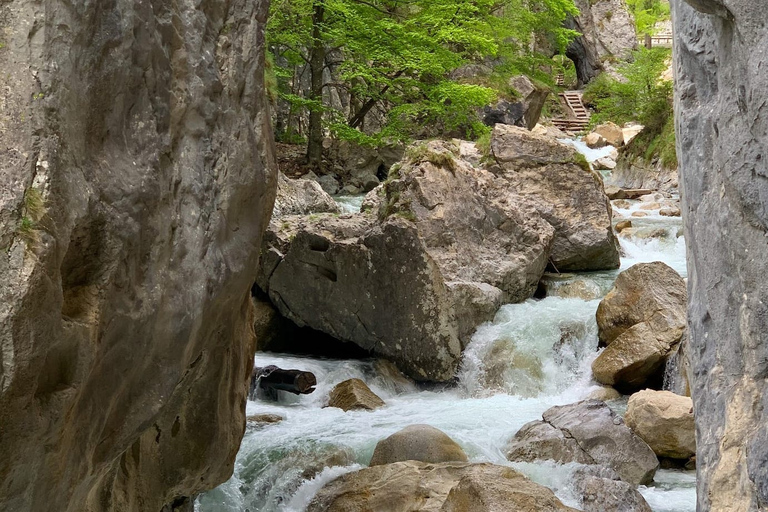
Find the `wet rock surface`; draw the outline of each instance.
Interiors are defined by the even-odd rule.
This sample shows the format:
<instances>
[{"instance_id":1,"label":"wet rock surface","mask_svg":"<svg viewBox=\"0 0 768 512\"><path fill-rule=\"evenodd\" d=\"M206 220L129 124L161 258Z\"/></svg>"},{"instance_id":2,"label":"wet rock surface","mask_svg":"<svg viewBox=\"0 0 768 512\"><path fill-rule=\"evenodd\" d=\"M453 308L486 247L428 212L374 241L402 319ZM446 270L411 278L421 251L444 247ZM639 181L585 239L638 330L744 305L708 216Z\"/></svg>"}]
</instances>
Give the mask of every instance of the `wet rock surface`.
<instances>
[{"instance_id":1,"label":"wet rock surface","mask_svg":"<svg viewBox=\"0 0 768 512\"><path fill-rule=\"evenodd\" d=\"M620 476L613 470L605 467L593 465L578 469L575 473L572 480L575 493L580 497L582 512L652 512L651 508L635 487L621 480Z\"/></svg>"},{"instance_id":2,"label":"wet rock surface","mask_svg":"<svg viewBox=\"0 0 768 512\"><path fill-rule=\"evenodd\" d=\"M0 501L6 510L75 511L161 510L167 504L189 502L189 497L228 479L245 425L245 400L254 347L250 324L249 290L257 267L261 237L272 209L276 183L273 145L264 89L263 27L267 11L267 2L207 3L203 5L163 1L64 4L20 1L0 4L2 86L0 94L0 246L4 248L0 260L0 426ZM18 230L24 214L33 222L32 229Z\"/></svg>"},{"instance_id":3,"label":"wet rock surface","mask_svg":"<svg viewBox=\"0 0 768 512\"><path fill-rule=\"evenodd\" d=\"M374 393L370 389L361 379L349 379L336 385L331 392L329 398L329 407L336 407L345 411L356 410L374 410L385 405L384 401Z\"/></svg>"}]
</instances>

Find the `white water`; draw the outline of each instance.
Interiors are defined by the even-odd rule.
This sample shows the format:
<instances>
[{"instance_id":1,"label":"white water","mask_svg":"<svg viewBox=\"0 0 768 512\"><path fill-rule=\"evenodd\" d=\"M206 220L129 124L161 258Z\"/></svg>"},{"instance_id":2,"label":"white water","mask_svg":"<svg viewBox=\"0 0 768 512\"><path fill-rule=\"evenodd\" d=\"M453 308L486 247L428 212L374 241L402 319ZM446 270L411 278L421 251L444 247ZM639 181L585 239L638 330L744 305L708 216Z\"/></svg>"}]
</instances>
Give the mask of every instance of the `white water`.
<instances>
[{"instance_id":1,"label":"white water","mask_svg":"<svg viewBox=\"0 0 768 512\"><path fill-rule=\"evenodd\" d=\"M504 456L505 445L523 424L538 419L547 408L584 399L597 385L591 380L590 365L597 355L597 332L594 316L599 300L588 301L550 297L502 307L493 321L479 327L464 354L457 385L421 389L393 378L373 361L339 361L260 353L254 361L257 366L273 365L312 371L320 382L315 393L304 397L283 396L280 403L248 402L246 414L275 413L286 418L281 423L247 431L236 462L235 475L227 483L200 497L195 508L199 512L302 512L317 491L334 478L366 466L378 441L410 424L427 423L444 431L462 446L472 461L512 465L538 482L551 488L565 504L578 507L578 500L569 487L569 477L577 465L548 463L509 463ZM682 237L677 237L681 219L661 217L655 211L650 217L632 220L638 234L651 229L664 229L669 235L666 239L620 238L623 252L622 269L639 262L662 260L685 276L685 253ZM653 486L639 488L655 512L691 512L695 510L695 473L661 469ZM332 386L351 377L362 378L388 405L374 412L349 412L323 407ZM592 280L605 291L618 271L581 274L577 278ZM630 210L638 208L634 201Z\"/></svg>"},{"instance_id":2,"label":"white water","mask_svg":"<svg viewBox=\"0 0 768 512\"><path fill-rule=\"evenodd\" d=\"M334 196L334 198L341 208L344 213L359 213L364 199L366 194L360 194L358 195L342 195Z\"/></svg>"}]
</instances>

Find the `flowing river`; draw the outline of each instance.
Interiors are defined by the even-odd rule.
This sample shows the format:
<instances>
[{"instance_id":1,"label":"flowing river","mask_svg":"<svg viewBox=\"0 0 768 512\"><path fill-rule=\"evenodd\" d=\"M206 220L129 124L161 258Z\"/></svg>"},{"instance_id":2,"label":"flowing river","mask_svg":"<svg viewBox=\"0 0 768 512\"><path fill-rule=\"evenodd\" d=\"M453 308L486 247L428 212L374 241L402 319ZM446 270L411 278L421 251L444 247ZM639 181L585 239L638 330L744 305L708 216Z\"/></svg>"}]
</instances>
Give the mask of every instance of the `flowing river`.
<instances>
[{"instance_id":1,"label":"flowing river","mask_svg":"<svg viewBox=\"0 0 768 512\"><path fill-rule=\"evenodd\" d=\"M582 400L599 387L592 381L590 365L599 352L595 314L599 301L551 296L544 299L503 306L493 321L479 327L466 349L456 385L426 388L414 386L381 361L332 360L266 353L256 354L255 366L274 365L311 371L318 377L317 391L304 397L282 396L279 402L249 401L247 415L270 413L286 418L280 423L255 428L249 425L236 461L234 476L225 484L197 498L197 512L302 512L322 485L347 472L366 466L378 441L410 424L428 424L442 430L459 443L473 462L489 462L511 466L553 490L565 504L579 508L577 499L568 485L569 475L577 465L546 463L511 463L505 459L505 447L512 436L527 422L540 419L545 409ZM680 218L661 217L657 211L646 211L647 217L633 218L633 234L619 237L622 248L622 270L640 262L663 261L686 276L685 250ZM640 491L655 512L692 512L696 510L695 471L660 470L651 486L640 486ZM335 408L323 408L329 392L339 382L354 377L364 380L388 405L373 412L345 412ZM570 280L584 280L605 295L619 271L571 275ZM631 200L628 209L616 209L620 217L628 217L643 204ZM352 210L360 199L352 197L339 200ZM620 412L626 406L626 399L610 405Z\"/></svg>"}]
</instances>

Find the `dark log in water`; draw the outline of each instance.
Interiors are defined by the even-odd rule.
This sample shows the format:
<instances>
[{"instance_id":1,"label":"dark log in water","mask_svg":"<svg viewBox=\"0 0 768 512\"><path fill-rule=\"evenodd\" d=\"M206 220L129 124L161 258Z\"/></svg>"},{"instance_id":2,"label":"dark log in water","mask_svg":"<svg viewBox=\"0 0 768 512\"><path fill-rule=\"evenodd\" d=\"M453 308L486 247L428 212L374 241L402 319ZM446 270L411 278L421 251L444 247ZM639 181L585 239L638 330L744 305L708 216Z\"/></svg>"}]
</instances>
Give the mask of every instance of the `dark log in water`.
<instances>
[{"instance_id":1,"label":"dark log in water","mask_svg":"<svg viewBox=\"0 0 768 512\"><path fill-rule=\"evenodd\" d=\"M259 390L263 390L267 398L277 400L277 391L285 391L297 395L314 393L317 382L315 375L310 372L293 369L288 370L279 368L275 366L268 366L262 368L258 367L254 368L251 379L249 394L250 399L255 399Z\"/></svg>"}]
</instances>

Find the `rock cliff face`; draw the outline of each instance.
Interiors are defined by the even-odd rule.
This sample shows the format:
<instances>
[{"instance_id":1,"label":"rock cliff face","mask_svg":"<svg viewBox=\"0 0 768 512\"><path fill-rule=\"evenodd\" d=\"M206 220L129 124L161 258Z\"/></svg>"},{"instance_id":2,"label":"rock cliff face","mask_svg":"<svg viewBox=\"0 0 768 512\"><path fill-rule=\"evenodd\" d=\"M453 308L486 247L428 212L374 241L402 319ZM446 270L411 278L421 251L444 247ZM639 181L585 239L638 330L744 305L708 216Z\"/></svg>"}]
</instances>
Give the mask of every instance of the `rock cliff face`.
<instances>
[{"instance_id":1,"label":"rock cliff face","mask_svg":"<svg viewBox=\"0 0 768 512\"><path fill-rule=\"evenodd\" d=\"M768 240L768 108L768 75L764 72L768 62L765 2L755 0L686 0L672 3L676 35L674 45L678 147L689 269L689 322L693 380L692 393L697 424L698 510L744 511L768 508L768 380L768 344L764 343L768 325L768 296L766 247Z\"/></svg>"},{"instance_id":2,"label":"rock cliff face","mask_svg":"<svg viewBox=\"0 0 768 512\"><path fill-rule=\"evenodd\" d=\"M255 276L261 237L271 212L276 181L269 123L263 88L263 28L268 6L267 1L190 1L40 2L22 0L0 3L0 337L0 508L4 511L123 511L189 507L189 496L228 479L245 426L244 409L253 348L248 293Z\"/></svg>"},{"instance_id":3,"label":"rock cliff face","mask_svg":"<svg viewBox=\"0 0 768 512\"><path fill-rule=\"evenodd\" d=\"M629 11L625 0L575 0L575 5L580 10L580 15L567 21L566 26L583 34L574 40L567 49L567 56L574 61L579 85L588 83L603 70L610 66L611 61L617 59L626 59L637 44L633 15Z\"/></svg>"}]
</instances>

